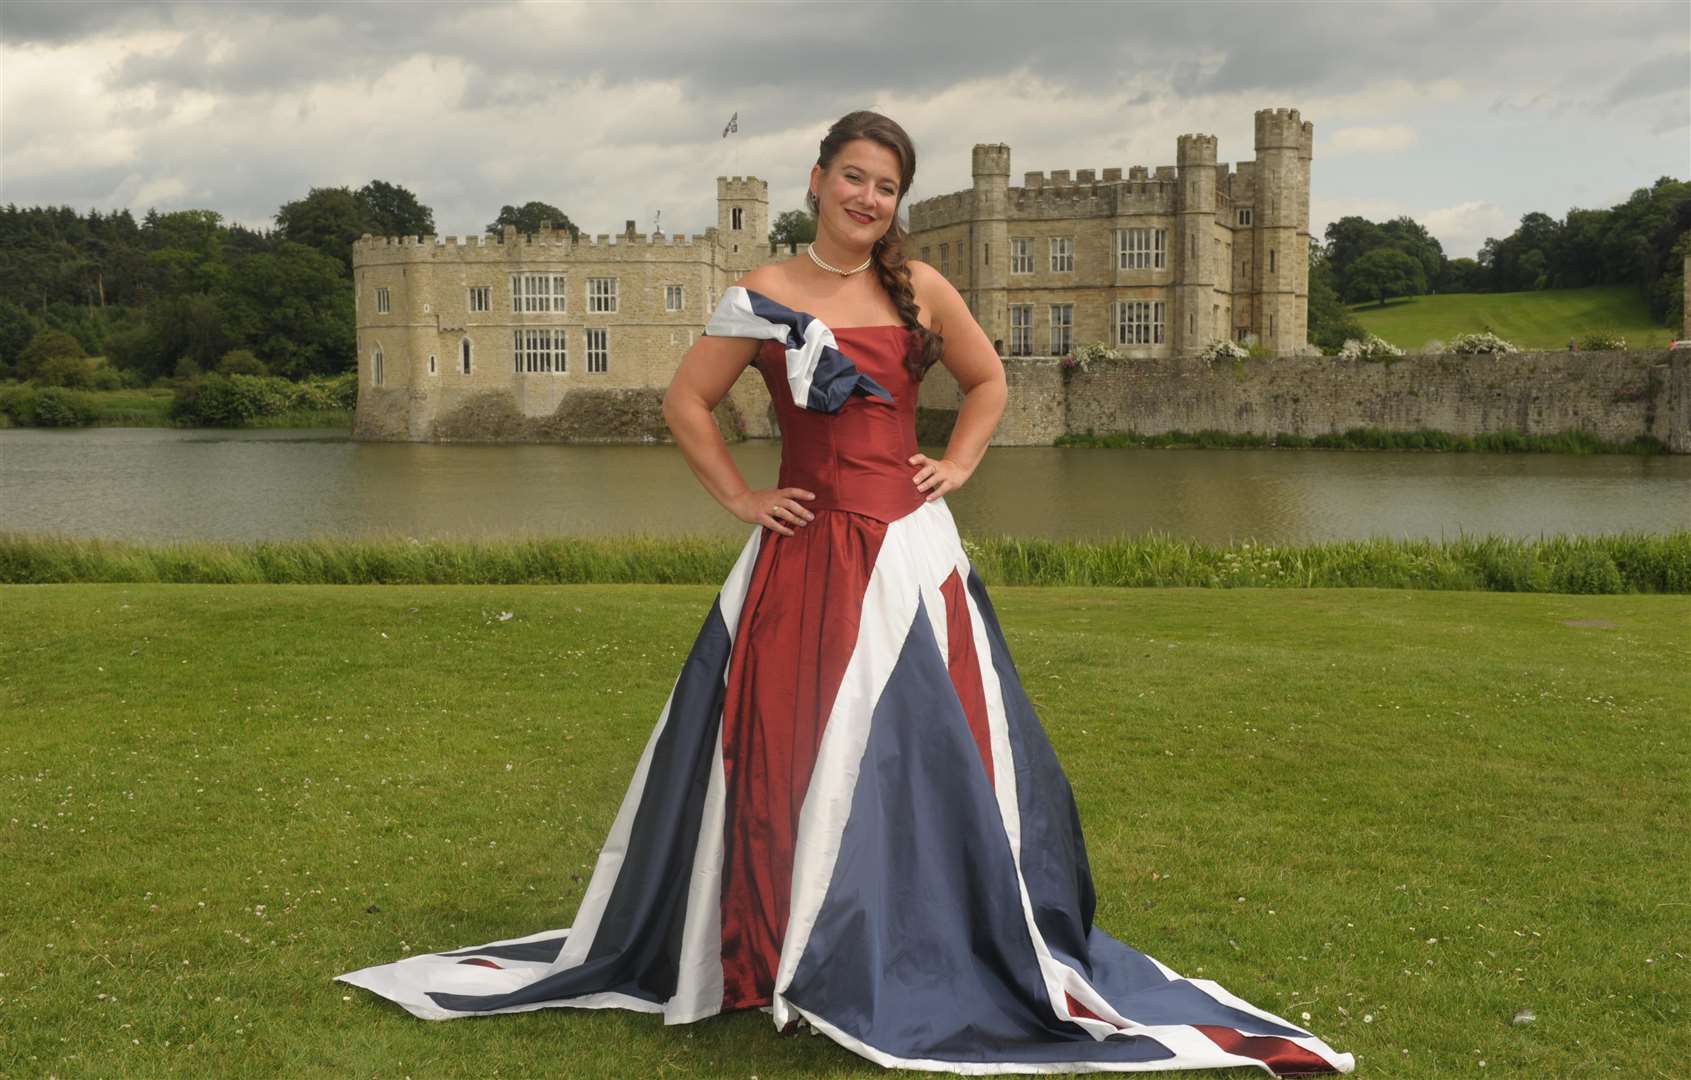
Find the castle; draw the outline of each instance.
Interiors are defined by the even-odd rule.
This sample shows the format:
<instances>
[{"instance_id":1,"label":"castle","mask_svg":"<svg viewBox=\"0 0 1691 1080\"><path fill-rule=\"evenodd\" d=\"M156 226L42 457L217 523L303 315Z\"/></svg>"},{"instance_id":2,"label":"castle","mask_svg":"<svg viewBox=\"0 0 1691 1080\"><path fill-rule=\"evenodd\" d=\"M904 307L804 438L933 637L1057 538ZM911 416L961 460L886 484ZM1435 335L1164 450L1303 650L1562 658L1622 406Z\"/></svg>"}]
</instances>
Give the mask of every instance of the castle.
<instances>
[{"instance_id":1,"label":"castle","mask_svg":"<svg viewBox=\"0 0 1691 1080\"><path fill-rule=\"evenodd\" d=\"M530 237L507 225L502 236L362 238L353 245L359 383L354 438L395 440L500 439L580 434L548 428L541 421L559 416L576 396L633 402L632 411L661 426L658 406L679 359L700 333L724 288L770 258L767 183L759 178L717 177L718 224L701 235L643 234L629 220L622 235L579 236L548 226ZM750 368L732 389L727 409L743 417L746 434L767 435L767 391ZM630 408L609 411L626 419Z\"/></svg>"},{"instance_id":2,"label":"castle","mask_svg":"<svg viewBox=\"0 0 1691 1080\"><path fill-rule=\"evenodd\" d=\"M1009 187L1010 151L1006 145L978 144L973 149L973 189L923 200L910 206L911 246L959 289L988 336L1003 341L1007 355L1068 355L1082 342L1104 342L1131 359L1195 354L1215 339L1254 340L1276 354L1297 353L1307 342L1309 207L1313 128L1294 108L1255 113L1255 160L1231 168L1217 161L1217 139L1209 135L1181 135L1174 166L1115 168L1025 174L1022 187Z\"/></svg>"},{"instance_id":3,"label":"castle","mask_svg":"<svg viewBox=\"0 0 1691 1080\"><path fill-rule=\"evenodd\" d=\"M580 236L548 227L535 236L439 237L361 237L353 251L359 382L355 438L397 440L662 439L661 397L682 354L701 332L722 291L746 272L771 260L767 182L749 177L717 177L718 225L694 236L637 233L631 220L621 235ZM1009 188L1010 150L1001 143L973 147L973 189L911 203L908 253L934 265L960 290L982 327L1012 355L1068 355L1084 342L1105 342L1130 359L1191 355L1219 337L1256 341L1279 354L1300 351L1307 341L1307 263L1313 127L1294 110L1274 109L1255 114L1255 161L1219 165L1214 135L1180 135L1175 166L1118 168L1025 174L1023 187ZM719 422L753 438L775 434L763 380L748 368L718 410Z\"/></svg>"}]
</instances>

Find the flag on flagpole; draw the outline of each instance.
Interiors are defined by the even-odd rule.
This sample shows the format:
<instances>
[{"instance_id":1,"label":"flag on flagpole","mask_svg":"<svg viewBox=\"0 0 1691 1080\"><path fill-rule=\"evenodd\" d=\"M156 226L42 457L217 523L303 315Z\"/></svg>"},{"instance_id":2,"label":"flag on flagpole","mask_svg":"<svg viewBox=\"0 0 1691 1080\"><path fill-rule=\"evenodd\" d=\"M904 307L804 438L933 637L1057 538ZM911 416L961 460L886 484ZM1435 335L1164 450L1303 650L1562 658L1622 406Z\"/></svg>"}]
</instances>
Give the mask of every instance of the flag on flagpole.
<instances>
[{"instance_id":1,"label":"flag on flagpole","mask_svg":"<svg viewBox=\"0 0 1691 1080\"><path fill-rule=\"evenodd\" d=\"M737 116L737 111L735 111L723 131L722 137L726 138L730 133L738 131Z\"/></svg>"}]
</instances>

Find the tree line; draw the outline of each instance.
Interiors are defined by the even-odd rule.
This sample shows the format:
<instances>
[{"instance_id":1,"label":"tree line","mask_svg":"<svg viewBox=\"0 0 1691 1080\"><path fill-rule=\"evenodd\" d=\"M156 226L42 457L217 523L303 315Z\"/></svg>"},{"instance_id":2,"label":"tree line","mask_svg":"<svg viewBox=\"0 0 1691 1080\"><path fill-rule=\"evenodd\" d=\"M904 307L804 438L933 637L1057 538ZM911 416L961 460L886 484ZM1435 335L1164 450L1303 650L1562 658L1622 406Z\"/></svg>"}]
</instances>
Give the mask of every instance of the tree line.
<instances>
[{"instance_id":1,"label":"tree line","mask_svg":"<svg viewBox=\"0 0 1691 1080\"><path fill-rule=\"evenodd\" d=\"M1487 239L1475 258L1448 258L1439 243L1424 227L1407 216L1379 223L1351 215L1331 223L1310 251L1310 322L1312 342L1327 348L1362 334L1344 306L1433 293L1508 292L1607 285L1633 285L1643 293L1652 316L1664 325L1678 325L1683 314L1683 261L1691 249L1691 183L1664 176L1649 187L1636 189L1626 201L1607 209L1571 209L1559 220L1541 212L1529 212L1509 236Z\"/></svg>"},{"instance_id":2,"label":"tree line","mask_svg":"<svg viewBox=\"0 0 1691 1080\"><path fill-rule=\"evenodd\" d=\"M204 209L146 213L139 221L127 210L79 213L67 206L0 208L0 377L34 378L55 357L101 355L132 385L216 370L300 378L341 373L356 368L351 247L360 235L423 235L435 232L432 210L403 186L374 179L362 187L319 187L277 209L274 228L251 229ZM1333 222L1310 251L1310 328L1314 343L1331 348L1361 333L1345 306L1433 292L1512 291L1624 283L1638 286L1663 324L1677 324L1682 309L1682 261L1691 244L1691 184L1665 176L1613 208L1569 210L1562 219L1529 212L1510 236L1488 239L1476 258L1449 258L1426 228L1406 216L1378 223L1354 215ZM530 235L546 225L580 235L567 213L542 200L503 206L486 231L498 234L508 225ZM780 213L768 233L771 250L813 240L816 220L803 210Z\"/></svg>"}]
</instances>

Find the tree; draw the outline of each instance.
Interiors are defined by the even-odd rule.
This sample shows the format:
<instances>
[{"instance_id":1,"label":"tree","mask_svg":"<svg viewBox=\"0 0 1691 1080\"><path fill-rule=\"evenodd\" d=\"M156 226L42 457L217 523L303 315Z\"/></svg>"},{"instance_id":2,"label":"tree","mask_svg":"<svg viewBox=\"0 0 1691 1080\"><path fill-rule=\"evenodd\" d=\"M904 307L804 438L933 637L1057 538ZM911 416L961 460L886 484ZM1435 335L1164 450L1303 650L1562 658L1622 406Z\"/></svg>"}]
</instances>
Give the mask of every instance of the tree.
<instances>
[{"instance_id":1,"label":"tree","mask_svg":"<svg viewBox=\"0 0 1691 1080\"><path fill-rule=\"evenodd\" d=\"M1339 296L1331 267L1324 247L1318 241L1310 244L1309 261L1308 328L1310 342L1329 354L1336 353L1347 340L1362 340L1366 331L1345 307Z\"/></svg>"},{"instance_id":2,"label":"tree","mask_svg":"<svg viewBox=\"0 0 1691 1080\"><path fill-rule=\"evenodd\" d=\"M48 360L59 357L69 357L80 358L86 355L81 343L72 335L61 330L49 328L37 332L19 354L16 361L16 372L20 379L31 379Z\"/></svg>"},{"instance_id":3,"label":"tree","mask_svg":"<svg viewBox=\"0 0 1691 1080\"><path fill-rule=\"evenodd\" d=\"M1328 225L1325 232L1327 258L1337 281L1346 281L1350 265L1365 254L1383 244L1379 225L1355 215L1342 218Z\"/></svg>"},{"instance_id":4,"label":"tree","mask_svg":"<svg viewBox=\"0 0 1691 1080\"><path fill-rule=\"evenodd\" d=\"M368 231L364 203L356 193L345 187L312 188L305 198L284 204L276 213L275 218L281 238L310 247L337 260L350 274L353 243Z\"/></svg>"},{"instance_id":5,"label":"tree","mask_svg":"<svg viewBox=\"0 0 1691 1080\"><path fill-rule=\"evenodd\" d=\"M1439 279L1446 261L1442 246L1428 231L1424 226L1407 216L1400 216L1380 226L1380 234L1383 242L1404 252L1421 263L1426 283L1434 283Z\"/></svg>"},{"instance_id":6,"label":"tree","mask_svg":"<svg viewBox=\"0 0 1691 1080\"><path fill-rule=\"evenodd\" d=\"M35 320L21 306L6 300L0 300L0 377L9 372L38 329Z\"/></svg>"},{"instance_id":7,"label":"tree","mask_svg":"<svg viewBox=\"0 0 1691 1080\"><path fill-rule=\"evenodd\" d=\"M550 222L553 229L567 229L573 239L579 239L579 230L563 211L547 203L539 201L529 201L519 208L511 205L503 206L495 220L487 226L486 233L501 234L507 225L514 227L519 234L530 235L540 233L543 222Z\"/></svg>"},{"instance_id":8,"label":"tree","mask_svg":"<svg viewBox=\"0 0 1691 1080\"><path fill-rule=\"evenodd\" d=\"M1382 307L1388 297L1415 295L1426 291L1425 272L1420 262L1398 249L1386 247L1373 250L1357 259L1349 268L1344 290L1347 298L1375 298Z\"/></svg>"},{"instance_id":9,"label":"tree","mask_svg":"<svg viewBox=\"0 0 1691 1080\"><path fill-rule=\"evenodd\" d=\"M379 180L372 180L356 193L364 214L365 231L382 236L411 236L432 235L435 230L432 209L420 203L415 195L404 187Z\"/></svg>"},{"instance_id":10,"label":"tree","mask_svg":"<svg viewBox=\"0 0 1691 1080\"><path fill-rule=\"evenodd\" d=\"M772 253L779 245L786 244L790 251L796 251L796 244L813 242L816 234L816 218L807 211L799 210L784 211L778 216L769 233L769 240Z\"/></svg>"}]
</instances>

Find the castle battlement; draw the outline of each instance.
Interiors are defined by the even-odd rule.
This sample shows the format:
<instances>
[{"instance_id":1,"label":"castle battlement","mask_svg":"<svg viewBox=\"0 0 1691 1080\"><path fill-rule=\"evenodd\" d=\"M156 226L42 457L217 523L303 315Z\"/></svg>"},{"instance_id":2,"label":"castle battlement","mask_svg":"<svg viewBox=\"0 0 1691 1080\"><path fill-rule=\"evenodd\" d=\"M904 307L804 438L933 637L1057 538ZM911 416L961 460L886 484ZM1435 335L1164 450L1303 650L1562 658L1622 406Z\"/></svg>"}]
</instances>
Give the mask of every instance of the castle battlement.
<instances>
[{"instance_id":1,"label":"castle battlement","mask_svg":"<svg viewBox=\"0 0 1691 1080\"><path fill-rule=\"evenodd\" d=\"M1255 146L1256 150L1277 149L1308 150L1313 146L1313 123L1302 120L1298 110L1294 108L1261 109L1255 113Z\"/></svg>"},{"instance_id":2,"label":"castle battlement","mask_svg":"<svg viewBox=\"0 0 1691 1080\"><path fill-rule=\"evenodd\" d=\"M1177 163L1182 166L1199 166L1215 164L1217 153L1217 136L1205 134L1185 134L1177 137Z\"/></svg>"}]
</instances>

